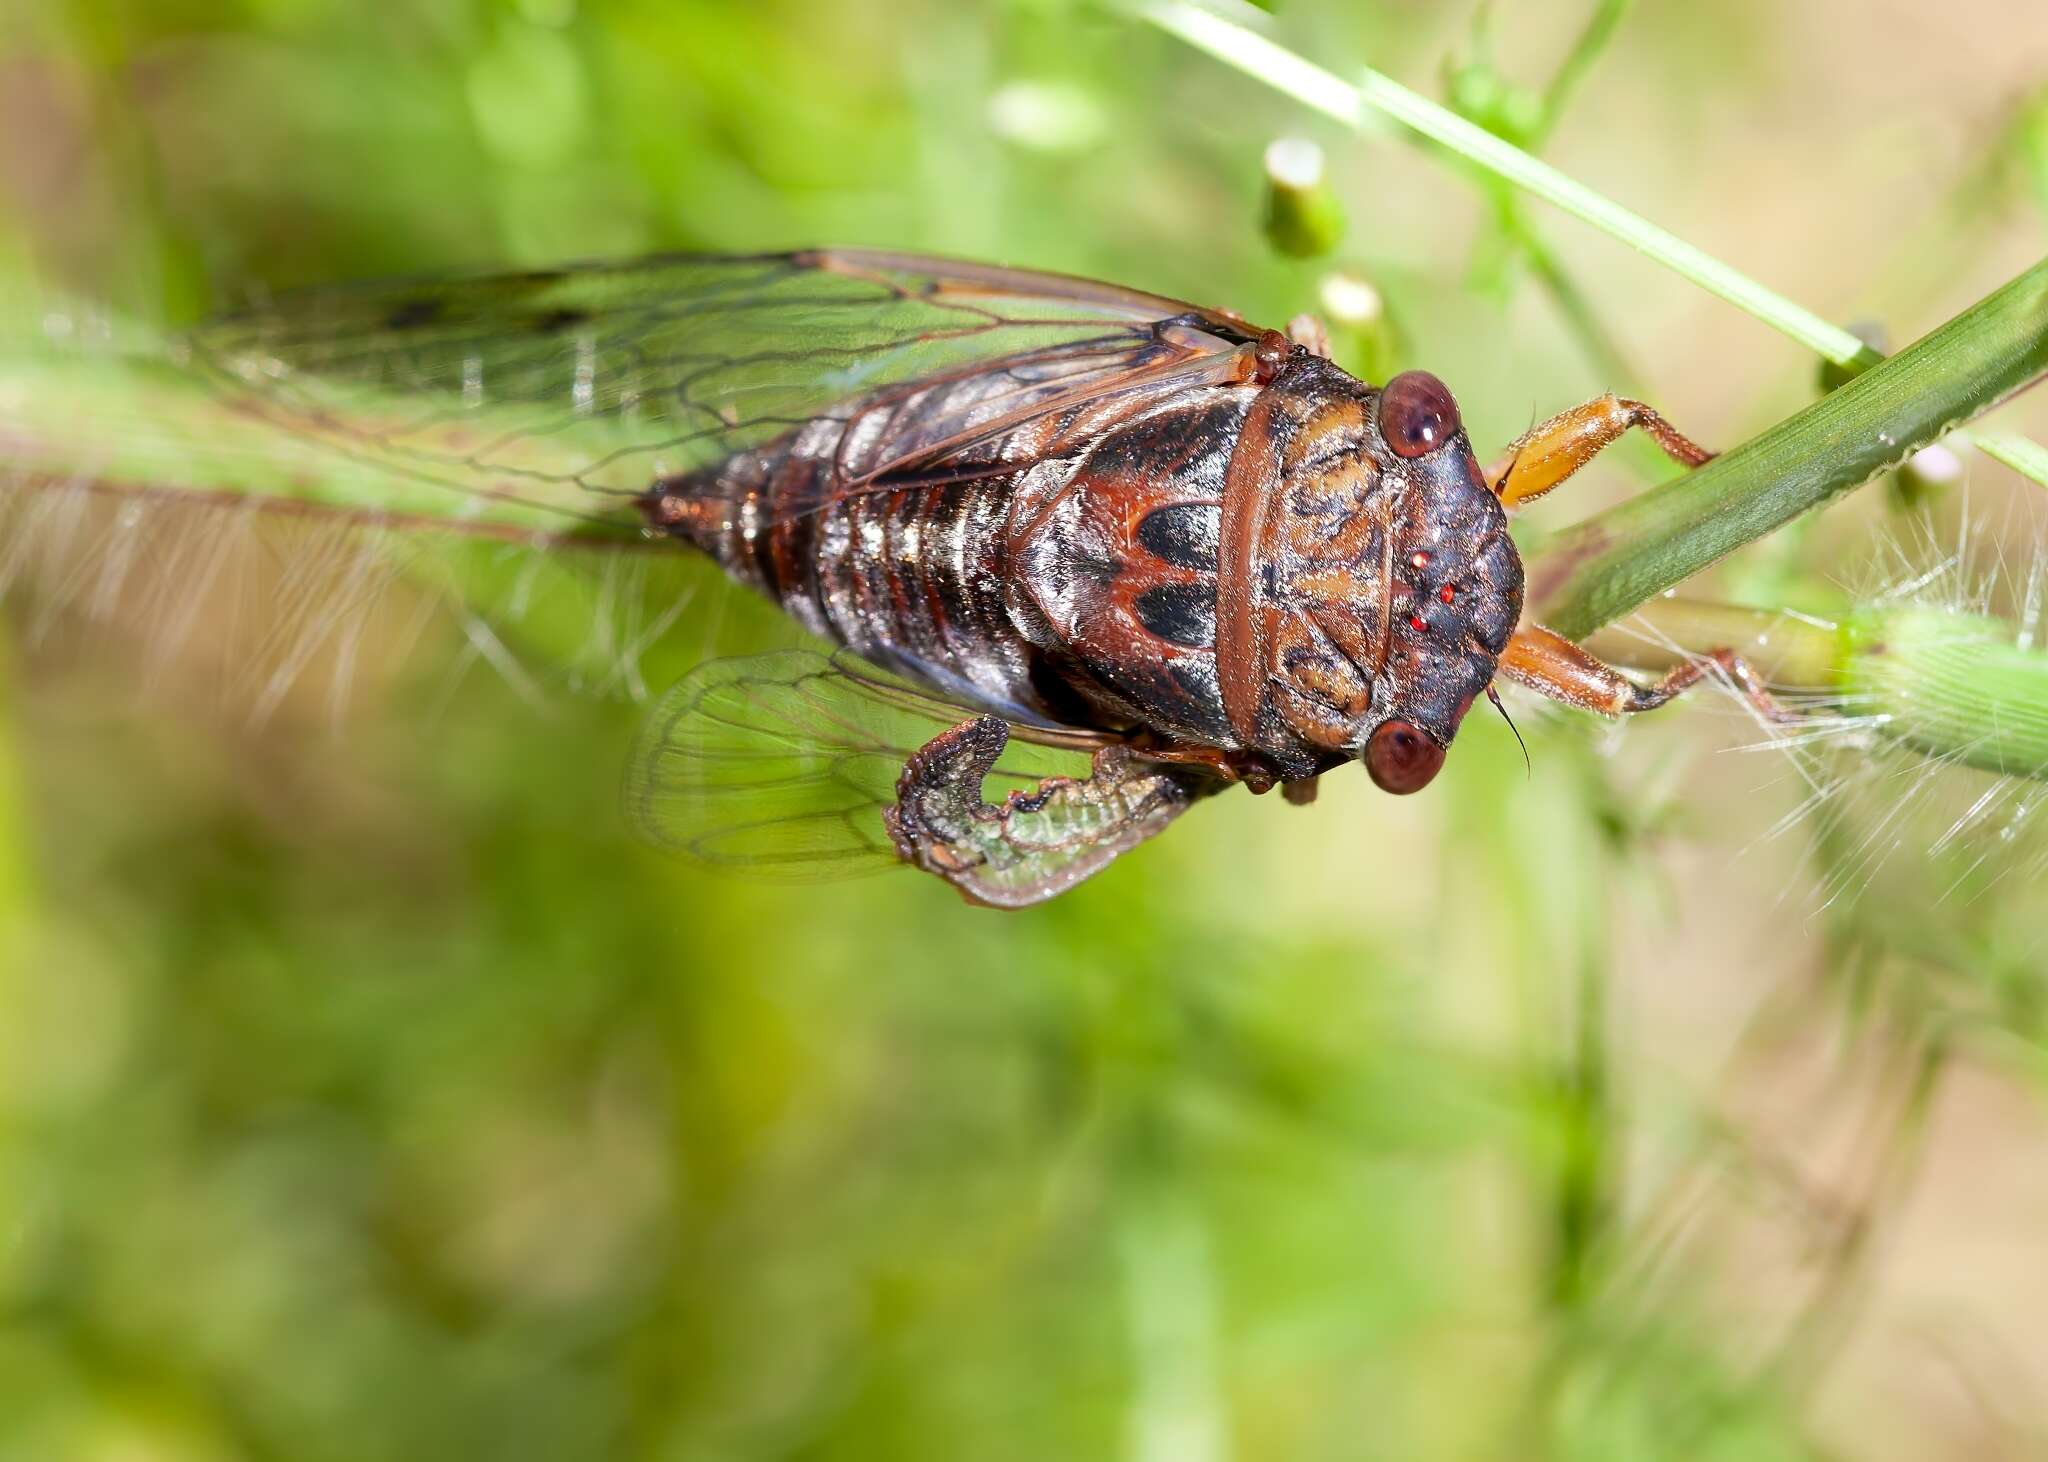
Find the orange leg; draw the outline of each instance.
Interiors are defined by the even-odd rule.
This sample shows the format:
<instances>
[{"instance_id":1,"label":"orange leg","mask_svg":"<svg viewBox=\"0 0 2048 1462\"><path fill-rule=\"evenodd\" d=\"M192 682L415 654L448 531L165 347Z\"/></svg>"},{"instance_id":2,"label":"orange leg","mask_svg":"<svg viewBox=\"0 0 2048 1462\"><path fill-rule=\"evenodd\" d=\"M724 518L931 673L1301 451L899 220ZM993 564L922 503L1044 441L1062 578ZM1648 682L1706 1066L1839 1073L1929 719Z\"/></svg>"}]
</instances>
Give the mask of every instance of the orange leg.
<instances>
[{"instance_id":1,"label":"orange leg","mask_svg":"<svg viewBox=\"0 0 2048 1462\"><path fill-rule=\"evenodd\" d=\"M1674 429L1668 421L1644 403L1608 394L1550 418L1518 438L1486 473L1487 483L1510 509L1551 491L1632 427L1640 427L1673 459L1691 468L1705 462L1713 455Z\"/></svg>"},{"instance_id":2,"label":"orange leg","mask_svg":"<svg viewBox=\"0 0 2048 1462\"><path fill-rule=\"evenodd\" d=\"M1661 706L1705 677L1709 664L1721 667L1761 716L1775 723L1798 719L1773 699L1755 672L1731 649L1717 648L1676 667L1650 686L1641 685L1598 659L1576 643L1541 626L1525 624L1515 631L1499 663L1499 673L1552 699L1581 708L1612 715L1644 711Z\"/></svg>"},{"instance_id":3,"label":"orange leg","mask_svg":"<svg viewBox=\"0 0 2048 1462\"><path fill-rule=\"evenodd\" d=\"M1570 640L1542 626L1524 623L1513 635L1499 663L1499 673L1556 701L1613 716L1660 707L1704 678L1710 665L1720 666L1762 717L1775 723L1797 719L1771 697L1760 678L1731 648L1714 648L1677 666L1651 685L1641 685ZM1485 475L1490 486L1510 510L1554 489L1633 427L1641 427L1668 456L1688 467L1699 466L1714 455L1686 437L1645 403L1608 394L1555 416L1526 432Z\"/></svg>"}]
</instances>

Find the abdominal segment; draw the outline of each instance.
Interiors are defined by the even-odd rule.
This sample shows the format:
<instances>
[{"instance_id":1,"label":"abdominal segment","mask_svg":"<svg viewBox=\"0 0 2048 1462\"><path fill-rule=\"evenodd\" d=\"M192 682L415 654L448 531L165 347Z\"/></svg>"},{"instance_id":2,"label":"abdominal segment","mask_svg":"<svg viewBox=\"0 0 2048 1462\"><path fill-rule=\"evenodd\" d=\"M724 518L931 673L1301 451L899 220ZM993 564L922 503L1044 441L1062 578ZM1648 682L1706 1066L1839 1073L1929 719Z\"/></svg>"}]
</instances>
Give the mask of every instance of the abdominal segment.
<instances>
[{"instance_id":1,"label":"abdominal segment","mask_svg":"<svg viewBox=\"0 0 2048 1462\"><path fill-rule=\"evenodd\" d=\"M1051 713L1032 682L1034 650L1012 625L1002 600L1003 536L1011 481L1005 474L935 485L834 494L829 490L840 423L827 421L670 488L652 512L675 532L716 559L731 577L768 595L806 629L969 705L1026 720L1046 720Z\"/></svg>"}]
</instances>

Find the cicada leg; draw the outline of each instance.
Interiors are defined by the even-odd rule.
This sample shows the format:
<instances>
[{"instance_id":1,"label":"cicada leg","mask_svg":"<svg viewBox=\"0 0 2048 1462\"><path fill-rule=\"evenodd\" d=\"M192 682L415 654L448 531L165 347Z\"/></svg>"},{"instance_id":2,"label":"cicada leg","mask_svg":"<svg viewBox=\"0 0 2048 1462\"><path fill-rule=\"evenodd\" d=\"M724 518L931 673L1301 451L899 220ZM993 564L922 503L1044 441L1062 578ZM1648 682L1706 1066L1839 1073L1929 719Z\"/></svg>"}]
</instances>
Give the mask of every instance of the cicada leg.
<instances>
[{"instance_id":1,"label":"cicada leg","mask_svg":"<svg viewBox=\"0 0 2048 1462\"><path fill-rule=\"evenodd\" d=\"M1001 717L981 716L942 733L912 755L898 781L898 802L883 817L901 858L949 881L972 902L999 907L1024 907L1066 891L1163 828L1203 793L1202 777L1146 761L1121 744L1098 749L1088 778L1052 777L992 805L982 798L982 785L1006 747L1011 729Z\"/></svg>"},{"instance_id":2,"label":"cicada leg","mask_svg":"<svg viewBox=\"0 0 2048 1462\"><path fill-rule=\"evenodd\" d=\"M1729 647L1717 647L1687 660L1650 685L1640 684L1568 639L1544 627L1526 623L1517 629L1499 663L1500 673L1548 697L1581 708L1614 715L1658 708L1702 679L1710 666L1719 666L1761 716L1775 723L1797 719L1772 698L1758 675ZM1670 458L1688 467L1700 466L1715 455L1681 433L1646 403L1608 394L1555 416L1524 433L1486 473L1487 483L1510 510L1553 490L1632 428L1642 428Z\"/></svg>"},{"instance_id":3,"label":"cicada leg","mask_svg":"<svg viewBox=\"0 0 2048 1462\"><path fill-rule=\"evenodd\" d=\"M1313 776L1288 781L1282 784L1282 796L1289 805L1298 806L1312 805L1316 800L1319 787L1319 777Z\"/></svg>"},{"instance_id":4,"label":"cicada leg","mask_svg":"<svg viewBox=\"0 0 2048 1462\"><path fill-rule=\"evenodd\" d=\"M1776 723L1798 719L1775 701L1753 669L1730 648L1716 648L1676 666L1649 686L1638 683L1567 638L1541 626L1525 624L1516 630L1499 662L1499 673L1552 699L1584 709L1616 715L1658 708L1702 679L1710 666L1719 666L1761 716Z\"/></svg>"},{"instance_id":5,"label":"cicada leg","mask_svg":"<svg viewBox=\"0 0 2048 1462\"><path fill-rule=\"evenodd\" d=\"M1511 444L1484 476L1505 507L1512 509L1554 489L1633 427L1643 429L1669 457L1688 467L1700 466L1714 455L1679 432L1655 410L1641 402L1608 394L1562 413L1532 428Z\"/></svg>"},{"instance_id":6,"label":"cicada leg","mask_svg":"<svg viewBox=\"0 0 2048 1462\"><path fill-rule=\"evenodd\" d=\"M1284 785L1279 773L1266 758L1256 752L1234 751L1193 743L1180 743L1141 732L1131 742L1132 747L1144 761L1188 767L1205 772L1222 784L1240 783L1255 795L1263 795L1277 785Z\"/></svg>"}]
</instances>

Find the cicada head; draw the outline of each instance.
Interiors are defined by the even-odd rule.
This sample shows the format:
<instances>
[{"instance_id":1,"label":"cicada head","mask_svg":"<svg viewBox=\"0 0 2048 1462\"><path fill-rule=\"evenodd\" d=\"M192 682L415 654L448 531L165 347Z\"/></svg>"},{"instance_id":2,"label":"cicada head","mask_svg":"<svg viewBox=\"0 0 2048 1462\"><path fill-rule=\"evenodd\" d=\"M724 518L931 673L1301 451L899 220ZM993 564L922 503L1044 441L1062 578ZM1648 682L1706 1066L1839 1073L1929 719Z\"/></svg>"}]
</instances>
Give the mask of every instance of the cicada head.
<instances>
[{"instance_id":1,"label":"cicada head","mask_svg":"<svg viewBox=\"0 0 2048 1462\"><path fill-rule=\"evenodd\" d=\"M1434 778L1465 714L1490 683L1523 607L1523 572L1501 504L1487 486L1449 392L1436 377L1420 371L1395 376L1382 390L1353 384L1350 401L1333 401L1305 414L1285 453L1278 505L1283 515L1267 539L1273 575L1269 667L1272 708L1289 732L1324 755L1360 757L1377 785L1392 793L1415 792Z\"/></svg>"}]
</instances>

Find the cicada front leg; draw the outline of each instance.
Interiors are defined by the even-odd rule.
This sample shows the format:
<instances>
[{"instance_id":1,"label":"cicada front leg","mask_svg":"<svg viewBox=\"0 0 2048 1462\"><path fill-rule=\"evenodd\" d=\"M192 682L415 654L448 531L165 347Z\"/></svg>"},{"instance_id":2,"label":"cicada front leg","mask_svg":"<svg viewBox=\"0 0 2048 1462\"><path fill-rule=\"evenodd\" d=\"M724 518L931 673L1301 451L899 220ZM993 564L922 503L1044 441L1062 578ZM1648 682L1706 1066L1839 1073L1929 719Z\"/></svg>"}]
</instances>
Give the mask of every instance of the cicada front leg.
<instances>
[{"instance_id":1,"label":"cicada front leg","mask_svg":"<svg viewBox=\"0 0 2048 1462\"><path fill-rule=\"evenodd\" d=\"M1501 674L1550 698L1580 708L1613 715L1641 712L1663 705L1704 678L1710 666L1717 666L1728 676L1761 717L1777 723L1798 719L1771 696L1759 676L1730 648L1716 648L1675 667L1651 685L1640 684L1565 637L1543 627L1525 624L1515 631L1497 666Z\"/></svg>"},{"instance_id":2,"label":"cicada front leg","mask_svg":"<svg viewBox=\"0 0 2048 1462\"><path fill-rule=\"evenodd\" d=\"M1525 624L1516 630L1499 664L1500 673L1557 701L1610 715L1632 713L1659 707L1703 679L1710 665L1719 666L1761 716L1775 722L1797 719L1772 699L1759 676L1731 649L1719 646L1687 660L1650 685L1640 684L1568 639L1540 625ZM1488 484L1510 510L1553 490L1632 428L1642 428L1670 458L1688 467L1700 466L1715 455L1681 433L1646 403L1608 394L1562 413L1534 427L1514 442L1486 474Z\"/></svg>"},{"instance_id":3,"label":"cicada front leg","mask_svg":"<svg viewBox=\"0 0 2048 1462\"><path fill-rule=\"evenodd\" d=\"M1676 430L1667 420L1645 403L1608 394L1562 413L1532 428L1510 446L1486 472L1486 482L1509 510L1553 490L1632 428L1642 428L1670 458L1688 467L1700 466L1714 455Z\"/></svg>"},{"instance_id":4,"label":"cicada front leg","mask_svg":"<svg viewBox=\"0 0 2048 1462\"><path fill-rule=\"evenodd\" d=\"M1096 750L1088 778L1051 777L994 805L983 799L982 786L1009 741L1010 725L999 717L982 716L941 733L912 756L898 781L898 802L883 815L900 857L949 881L972 902L999 907L1022 907L1047 899L1074 886L1165 827L1202 793L1199 777L1145 760L1120 743Z\"/></svg>"}]
</instances>

